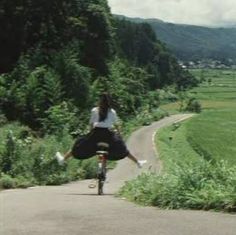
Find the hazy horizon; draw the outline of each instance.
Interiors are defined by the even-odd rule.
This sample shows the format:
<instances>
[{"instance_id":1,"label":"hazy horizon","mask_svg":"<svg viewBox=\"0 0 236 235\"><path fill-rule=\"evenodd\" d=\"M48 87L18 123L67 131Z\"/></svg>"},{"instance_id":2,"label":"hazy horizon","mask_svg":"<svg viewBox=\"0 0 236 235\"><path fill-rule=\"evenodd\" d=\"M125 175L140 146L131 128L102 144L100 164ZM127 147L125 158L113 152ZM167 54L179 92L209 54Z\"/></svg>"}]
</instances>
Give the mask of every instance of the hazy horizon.
<instances>
[{"instance_id":1,"label":"hazy horizon","mask_svg":"<svg viewBox=\"0 0 236 235\"><path fill-rule=\"evenodd\" d=\"M224 0L222 3L218 0L203 0L199 1L191 0L148 0L144 1L140 0L108 0L109 5L113 14L117 14L122 15L129 17L134 17L146 19L158 19L166 22L178 24L196 25L200 26L215 27L225 27L236 26L236 0Z\"/></svg>"},{"instance_id":2,"label":"hazy horizon","mask_svg":"<svg viewBox=\"0 0 236 235\"><path fill-rule=\"evenodd\" d=\"M194 26L198 27L215 28L236 28L236 23L221 25L199 25L187 23L179 23L167 21L157 18L151 18L139 17L135 17L119 14L113 13L113 15L117 16L124 17L132 19L150 20L155 20L160 21L164 23L169 23L177 25L181 25Z\"/></svg>"}]
</instances>

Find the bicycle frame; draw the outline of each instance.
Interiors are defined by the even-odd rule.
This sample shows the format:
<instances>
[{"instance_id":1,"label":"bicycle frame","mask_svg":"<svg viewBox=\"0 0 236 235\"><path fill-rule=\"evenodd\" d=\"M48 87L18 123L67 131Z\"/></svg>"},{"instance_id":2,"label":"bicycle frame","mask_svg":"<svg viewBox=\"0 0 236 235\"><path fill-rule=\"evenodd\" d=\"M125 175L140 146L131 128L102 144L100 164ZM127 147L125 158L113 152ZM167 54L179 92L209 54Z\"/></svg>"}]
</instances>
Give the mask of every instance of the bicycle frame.
<instances>
[{"instance_id":1,"label":"bicycle frame","mask_svg":"<svg viewBox=\"0 0 236 235\"><path fill-rule=\"evenodd\" d=\"M98 195L102 195L103 193L103 186L106 179L106 161L107 161L106 157L106 153L99 153L98 156L98 168L97 172L98 186Z\"/></svg>"},{"instance_id":2,"label":"bicycle frame","mask_svg":"<svg viewBox=\"0 0 236 235\"><path fill-rule=\"evenodd\" d=\"M102 195L103 193L103 189L104 183L106 179L107 163L107 158L108 152L107 150L109 147L110 146L106 143L101 142L97 144L99 150L96 153L98 157L98 167L97 171L98 189L98 195Z\"/></svg>"}]
</instances>

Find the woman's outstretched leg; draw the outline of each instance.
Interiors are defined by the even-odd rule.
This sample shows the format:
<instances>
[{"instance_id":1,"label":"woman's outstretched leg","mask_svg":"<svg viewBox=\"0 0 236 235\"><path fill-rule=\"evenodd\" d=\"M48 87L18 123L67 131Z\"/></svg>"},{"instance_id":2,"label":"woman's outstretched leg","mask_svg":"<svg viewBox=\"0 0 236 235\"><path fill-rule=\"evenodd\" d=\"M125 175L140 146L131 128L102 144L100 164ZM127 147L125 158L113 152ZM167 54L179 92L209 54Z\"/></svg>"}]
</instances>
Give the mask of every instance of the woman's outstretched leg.
<instances>
[{"instance_id":1,"label":"woman's outstretched leg","mask_svg":"<svg viewBox=\"0 0 236 235\"><path fill-rule=\"evenodd\" d=\"M64 154L64 156L59 152L57 152L55 157L60 165L64 165L63 164L68 158L72 157L72 151L71 150L67 152Z\"/></svg>"},{"instance_id":2,"label":"woman's outstretched leg","mask_svg":"<svg viewBox=\"0 0 236 235\"><path fill-rule=\"evenodd\" d=\"M143 164L144 164L148 161L144 160L139 160L134 156L130 153L129 154L127 157L135 163L136 163L139 168L142 168Z\"/></svg>"}]
</instances>

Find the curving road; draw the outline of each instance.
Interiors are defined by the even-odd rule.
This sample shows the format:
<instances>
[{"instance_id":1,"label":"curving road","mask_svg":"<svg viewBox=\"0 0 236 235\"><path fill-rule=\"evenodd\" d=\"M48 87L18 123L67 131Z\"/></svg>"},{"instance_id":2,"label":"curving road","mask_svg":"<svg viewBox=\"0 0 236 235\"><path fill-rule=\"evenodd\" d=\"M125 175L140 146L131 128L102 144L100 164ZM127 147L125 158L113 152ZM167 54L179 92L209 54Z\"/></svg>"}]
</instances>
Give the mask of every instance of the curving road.
<instances>
[{"instance_id":1,"label":"curving road","mask_svg":"<svg viewBox=\"0 0 236 235\"><path fill-rule=\"evenodd\" d=\"M128 145L132 153L141 159L146 159L149 161L142 170L138 169L130 160L126 159L119 162L115 170L109 173L109 181L105 187L106 196L96 196L96 189L88 189L89 181L82 181L61 186L36 187L23 190L11 190L0 192L0 235L7 235L100 235L145 235L234 235L236 230L236 216L228 214L201 211L181 210L161 210L157 208L147 207L142 207L115 197L114 193L123 185L125 181L134 177L143 171L152 170L156 171L161 167L160 163L152 141L155 132L160 128L169 124L189 118L192 115L176 115L166 118L151 125L140 129L133 133L128 141Z\"/></svg>"}]
</instances>

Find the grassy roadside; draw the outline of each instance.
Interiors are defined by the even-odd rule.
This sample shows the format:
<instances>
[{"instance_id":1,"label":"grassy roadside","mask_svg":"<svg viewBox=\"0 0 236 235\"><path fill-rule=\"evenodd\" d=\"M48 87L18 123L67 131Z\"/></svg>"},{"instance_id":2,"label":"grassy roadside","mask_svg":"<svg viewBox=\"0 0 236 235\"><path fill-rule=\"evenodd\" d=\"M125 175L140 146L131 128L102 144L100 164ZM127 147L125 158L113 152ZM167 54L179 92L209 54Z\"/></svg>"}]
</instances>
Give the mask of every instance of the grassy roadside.
<instances>
[{"instance_id":1,"label":"grassy roadside","mask_svg":"<svg viewBox=\"0 0 236 235\"><path fill-rule=\"evenodd\" d=\"M157 142L161 159L164 166L164 171L159 174L153 173L144 173L133 180L126 183L126 184L121 190L119 194L131 201L133 201L142 205L155 206L162 208L175 209L189 209L212 210L230 212L236 212L236 164L230 164L223 160L207 160L205 155L195 151L188 139L187 127L193 121L189 119L185 121L178 126L174 125L161 129L156 137Z\"/></svg>"},{"instance_id":2,"label":"grassy roadside","mask_svg":"<svg viewBox=\"0 0 236 235\"><path fill-rule=\"evenodd\" d=\"M133 180L126 183L126 185L121 189L120 194L129 200L133 201L142 205L155 206L162 208L173 209L189 209L212 210L230 212L236 212L236 192L235 188L236 176L236 166L230 166L230 167L223 162L218 162L214 165L207 161L198 159L200 160L194 163L193 162L177 164L173 164L169 165L169 169L160 175L153 173L144 173Z\"/></svg>"},{"instance_id":3,"label":"grassy roadside","mask_svg":"<svg viewBox=\"0 0 236 235\"><path fill-rule=\"evenodd\" d=\"M164 170L160 175L147 173L140 176L136 179L127 183L121 190L122 196L138 203L166 208L175 208L203 209L207 210L211 209L230 212L236 212L236 150L235 146L236 138L236 82L235 71L205 71L204 77L205 81L200 86L190 91L190 94L195 96L202 103L203 112L190 119L178 125L174 125L164 128L157 133L156 140L160 156L164 166ZM171 113L178 113L180 103L176 102L177 103L167 104L161 107ZM201 71L193 71L198 76L202 76Z\"/></svg>"}]
</instances>

